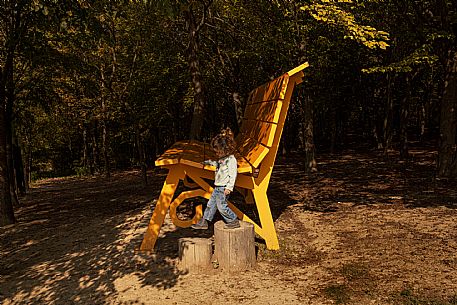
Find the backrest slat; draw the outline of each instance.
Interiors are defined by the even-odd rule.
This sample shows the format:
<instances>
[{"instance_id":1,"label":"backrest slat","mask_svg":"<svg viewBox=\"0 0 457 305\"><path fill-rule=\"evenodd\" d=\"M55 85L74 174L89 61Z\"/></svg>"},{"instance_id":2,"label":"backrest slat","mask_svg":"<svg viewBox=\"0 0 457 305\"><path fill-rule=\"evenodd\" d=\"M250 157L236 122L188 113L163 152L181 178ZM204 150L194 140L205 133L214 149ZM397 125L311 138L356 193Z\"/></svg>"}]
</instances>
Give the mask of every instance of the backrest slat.
<instances>
[{"instance_id":1,"label":"backrest slat","mask_svg":"<svg viewBox=\"0 0 457 305\"><path fill-rule=\"evenodd\" d=\"M266 155L268 153L269 149L251 138L246 137L243 142L238 145L237 149L239 153L252 167L256 168L260 165L261 161Z\"/></svg>"},{"instance_id":2,"label":"backrest slat","mask_svg":"<svg viewBox=\"0 0 457 305\"><path fill-rule=\"evenodd\" d=\"M268 176L274 163L285 121L294 86L302 82L303 73L302 70L309 66L308 63L304 63L279 77L269 82L262 85L250 92L239 133L236 138L238 156L250 164L253 168L258 169L259 176L254 176L262 179ZM265 159L265 166L258 168Z\"/></svg>"},{"instance_id":3,"label":"backrest slat","mask_svg":"<svg viewBox=\"0 0 457 305\"><path fill-rule=\"evenodd\" d=\"M285 74L265 84L258 87L251 92L248 100L248 104L253 103L280 99L284 99L289 77L288 74Z\"/></svg>"},{"instance_id":4,"label":"backrest slat","mask_svg":"<svg viewBox=\"0 0 457 305\"><path fill-rule=\"evenodd\" d=\"M240 132L236 138L238 152L252 167L257 168L273 144L282 107L283 101L287 87L289 76L285 74L251 91L245 111L242 123L240 128Z\"/></svg>"},{"instance_id":5,"label":"backrest slat","mask_svg":"<svg viewBox=\"0 0 457 305\"><path fill-rule=\"evenodd\" d=\"M256 120L260 120L268 122L277 123L281 112L282 100L272 100L274 101L263 102L248 104L246 106L244 117L246 119Z\"/></svg>"}]
</instances>

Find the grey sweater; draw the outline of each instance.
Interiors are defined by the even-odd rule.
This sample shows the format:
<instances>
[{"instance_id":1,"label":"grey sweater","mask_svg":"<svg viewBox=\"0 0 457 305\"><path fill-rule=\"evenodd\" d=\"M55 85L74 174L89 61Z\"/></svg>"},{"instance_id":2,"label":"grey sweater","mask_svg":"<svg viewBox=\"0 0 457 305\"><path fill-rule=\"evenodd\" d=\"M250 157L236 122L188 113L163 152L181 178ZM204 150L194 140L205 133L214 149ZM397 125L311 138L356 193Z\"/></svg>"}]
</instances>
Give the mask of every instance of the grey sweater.
<instances>
[{"instance_id":1,"label":"grey sweater","mask_svg":"<svg viewBox=\"0 0 457 305\"><path fill-rule=\"evenodd\" d=\"M207 160L203 162L204 164L211 165L216 167L215 178L215 186L225 186L226 189L233 191L236 179L237 173L237 161L233 154L223 158L216 161L211 160Z\"/></svg>"}]
</instances>

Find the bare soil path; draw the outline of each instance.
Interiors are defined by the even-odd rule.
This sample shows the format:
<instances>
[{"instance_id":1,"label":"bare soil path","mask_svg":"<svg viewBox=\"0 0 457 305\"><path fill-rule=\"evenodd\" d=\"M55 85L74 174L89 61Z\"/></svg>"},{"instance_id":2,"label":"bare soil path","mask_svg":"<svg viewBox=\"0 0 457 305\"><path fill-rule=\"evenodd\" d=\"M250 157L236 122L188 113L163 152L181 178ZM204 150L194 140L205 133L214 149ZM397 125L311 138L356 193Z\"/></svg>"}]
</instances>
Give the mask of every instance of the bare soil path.
<instances>
[{"instance_id":1,"label":"bare soil path","mask_svg":"<svg viewBox=\"0 0 457 305\"><path fill-rule=\"evenodd\" d=\"M303 175L298 156L279 159L274 169L269 195L281 246L279 251L267 251L262 243L258 242L258 265L254 270L233 274L217 269L204 274L188 274L177 268L177 239L182 236L211 236L211 231L204 233L174 227L168 219L154 255L135 254L134 249L140 242L166 173L155 169L149 173L150 186L143 187L137 171L117 173L108 182L102 178L72 178L43 180L36 184L17 210L18 224L0 229L0 304L7 304L457 304L457 186L452 182L435 179L433 174L435 151L415 150L411 162L386 161L375 153L348 152L339 156L324 156L319 159L319 172L311 176Z\"/></svg>"}]
</instances>

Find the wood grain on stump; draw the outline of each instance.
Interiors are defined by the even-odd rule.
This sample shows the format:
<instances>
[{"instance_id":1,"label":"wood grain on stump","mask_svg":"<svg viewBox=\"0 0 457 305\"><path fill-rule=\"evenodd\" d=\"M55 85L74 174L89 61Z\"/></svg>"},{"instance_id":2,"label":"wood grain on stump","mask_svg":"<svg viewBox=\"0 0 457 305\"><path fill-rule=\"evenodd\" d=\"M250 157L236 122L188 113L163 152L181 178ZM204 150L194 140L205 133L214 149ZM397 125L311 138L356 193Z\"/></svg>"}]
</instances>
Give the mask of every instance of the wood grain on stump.
<instances>
[{"instance_id":1,"label":"wood grain on stump","mask_svg":"<svg viewBox=\"0 0 457 305\"><path fill-rule=\"evenodd\" d=\"M241 221L240 222L240 228L232 229L224 229L224 221L217 221L214 226L215 252L215 256L217 259L220 267L232 271L246 270L253 267L256 263L255 248L255 236L253 224Z\"/></svg>"},{"instance_id":2,"label":"wood grain on stump","mask_svg":"<svg viewBox=\"0 0 457 305\"><path fill-rule=\"evenodd\" d=\"M211 260L213 252L212 245L212 240L205 238L180 238L178 242L179 244L179 252L180 268L185 270L192 271L196 271L208 268L211 266Z\"/></svg>"}]
</instances>

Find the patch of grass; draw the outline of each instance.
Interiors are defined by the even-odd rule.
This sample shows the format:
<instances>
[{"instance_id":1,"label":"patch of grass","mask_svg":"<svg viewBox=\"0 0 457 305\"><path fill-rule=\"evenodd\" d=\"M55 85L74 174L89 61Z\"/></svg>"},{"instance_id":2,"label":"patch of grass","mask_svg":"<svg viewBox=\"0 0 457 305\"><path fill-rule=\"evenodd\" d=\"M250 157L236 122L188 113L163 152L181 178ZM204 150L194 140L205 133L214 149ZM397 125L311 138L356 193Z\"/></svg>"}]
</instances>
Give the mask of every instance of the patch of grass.
<instances>
[{"instance_id":1,"label":"patch of grass","mask_svg":"<svg viewBox=\"0 0 457 305\"><path fill-rule=\"evenodd\" d=\"M354 300L361 300L374 295L376 284L375 278L371 274L369 266L364 263L358 262L351 262L344 265L337 272L339 276L344 276L344 284L332 284L323 290L326 297L332 300L337 304L346 304L354 302Z\"/></svg>"},{"instance_id":2,"label":"patch of grass","mask_svg":"<svg viewBox=\"0 0 457 305\"><path fill-rule=\"evenodd\" d=\"M351 299L351 295L352 293L350 288L343 284L334 284L329 286L324 289L324 294L325 294L327 298L332 299L335 303L336 304L348 304L348 303Z\"/></svg>"},{"instance_id":3,"label":"patch of grass","mask_svg":"<svg viewBox=\"0 0 457 305\"><path fill-rule=\"evenodd\" d=\"M343 277L349 282L364 282L364 284L367 284L367 282L371 282L374 280L370 272L370 270L369 266L363 263L357 262L352 262L347 264L346 264L341 268L340 272Z\"/></svg>"},{"instance_id":4,"label":"patch of grass","mask_svg":"<svg viewBox=\"0 0 457 305\"><path fill-rule=\"evenodd\" d=\"M376 287L376 279L372 274L368 265L364 263L360 262L352 262L347 264L346 264L341 268L340 272L344 277L348 284L351 288L356 294L373 295Z\"/></svg>"},{"instance_id":5,"label":"patch of grass","mask_svg":"<svg viewBox=\"0 0 457 305\"><path fill-rule=\"evenodd\" d=\"M365 280L371 278L368 266L362 263L354 262L346 264L341 268L341 273L348 281L352 282L356 281Z\"/></svg>"},{"instance_id":6,"label":"patch of grass","mask_svg":"<svg viewBox=\"0 0 457 305\"><path fill-rule=\"evenodd\" d=\"M457 305L457 295L452 296L448 298L437 297L429 296L425 296L415 292L410 289L405 289L393 296L393 303L396 305Z\"/></svg>"},{"instance_id":7,"label":"patch of grass","mask_svg":"<svg viewBox=\"0 0 457 305\"><path fill-rule=\"evenodd\" d=\"M302 241L298 241L291 237L287 237L279 240L280 248L276 251L270 251L266 249L265 245L259 245L258 250L259 255L264 259L273 260L278 264L289 266L301 266L315 264L323 260L324 254L312 246L304 244Z\"/></svg>"}]
</instances>

